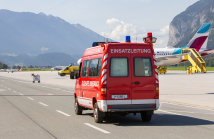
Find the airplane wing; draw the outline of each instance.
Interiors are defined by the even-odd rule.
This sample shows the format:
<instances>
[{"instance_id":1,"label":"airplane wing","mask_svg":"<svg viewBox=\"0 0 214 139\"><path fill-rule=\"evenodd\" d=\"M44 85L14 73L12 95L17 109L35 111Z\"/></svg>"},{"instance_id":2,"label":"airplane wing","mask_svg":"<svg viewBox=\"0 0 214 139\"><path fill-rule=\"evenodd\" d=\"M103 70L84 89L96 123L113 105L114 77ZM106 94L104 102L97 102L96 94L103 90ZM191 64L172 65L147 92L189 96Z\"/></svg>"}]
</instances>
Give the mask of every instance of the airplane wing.
<instances>
[{"instance_id":1,"label":"airplane wing","mask_svg":"<svg viewBox=\"0 0 214 139\"><path fill-rule=\"evenodd\" d=\"M181 58L179 57L183 56L187 54L177 54L175 55L169 55L159 56L155 58L157 62L160 62L162 60L167 60L175 58Z\"/></svg>"}]
</instances>

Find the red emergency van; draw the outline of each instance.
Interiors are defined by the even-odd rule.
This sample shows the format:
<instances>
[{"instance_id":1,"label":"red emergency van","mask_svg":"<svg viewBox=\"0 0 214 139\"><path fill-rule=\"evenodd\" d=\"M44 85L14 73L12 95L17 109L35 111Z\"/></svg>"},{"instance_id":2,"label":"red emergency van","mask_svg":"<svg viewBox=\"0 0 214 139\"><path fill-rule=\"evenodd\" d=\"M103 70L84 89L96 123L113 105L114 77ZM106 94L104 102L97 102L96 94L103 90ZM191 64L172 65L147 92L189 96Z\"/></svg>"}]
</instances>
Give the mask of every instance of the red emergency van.
<instances>
[{"instance_id":1,"label":"red emergency van","mask_svg":"<svg viewBox=\"0 0 214 139\"><path fill-rule=\"evenodd\" d=\"M116 113L123 115L134 113L141 113L142 120L146 122L150 121L154 111L159 108L159 84L158 75L154 51L153 50L152 43L131 43L129 36L126 43L101 43L101 45L98 43L94 43L95 45L90 48L86 49L81 59L78 78L76 81L74 97L75 97L75 112L77 115L81 115L83 110L93 109L94 120L98 123L103 121L103 117L107 114Z\"/></svg>"}]
</instances>

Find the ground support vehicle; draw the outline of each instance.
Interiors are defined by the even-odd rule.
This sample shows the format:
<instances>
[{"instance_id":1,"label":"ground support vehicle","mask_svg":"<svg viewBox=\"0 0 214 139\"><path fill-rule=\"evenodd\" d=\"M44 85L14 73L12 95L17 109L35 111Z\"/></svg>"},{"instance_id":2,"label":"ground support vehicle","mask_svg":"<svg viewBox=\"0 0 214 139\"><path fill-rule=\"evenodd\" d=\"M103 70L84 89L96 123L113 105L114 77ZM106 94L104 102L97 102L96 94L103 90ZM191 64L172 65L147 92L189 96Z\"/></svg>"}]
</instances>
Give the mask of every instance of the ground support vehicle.
<instances>
[{"instance_id":1,"label":"ground support vehicle","mask_svg":"<svg viewBox=\"0 0 214 139\"><path fill-rule=\"evenodd\" d=\"M164 73L164 75L167 71L167 68L165 66L162 66L158 67L158 73L161 73L159 74Z\"/></svg>"},{"instance_id":2,"label":"ground support vehicle","mask_svg":"<svg viewBox=\"0 0 214 139\"><path fill-rule=\"evenodd\" d=\"M69 67L71 66L66 66L65 69L59 71L58 74L59 75L62 77L63 76L70 75L70 79L74 79L75 77L75 80L78 74L79 68L79 66L73 66Z\"/></svg>"},{"instance_id":3,"label":"ground support vehicle","mask_svg":"<svg viewBox=\"0 0 214 139\"><path fill-rule=\"evenodd\" d=\"M37 82L40 83L40 75L36 74L38 75L31 74L33 77L33 83L35 83L35 81L39 81Z\"/></svg>"},{"instance_id":4,"label":"ground support vehicle","mask_svg":"<svg viewBox=\"0 0 214 139\"><path fill-rule=\"evenodd\" d=\"M129 41L126 43L107 43L96 46L86 49L81 59L79 70L80 75L76 80L74 96L75 102L75 113L80 116L84 110L93 109L94 121L98 123L103 121L104 117L113 113L116 113L122 115L141 113L142 120L148 123L151 119L154 111L159 108L159 87L158 72L156 64L155 56L152 45L151 43L130 43Z\"/></svg>"}]
</instances>

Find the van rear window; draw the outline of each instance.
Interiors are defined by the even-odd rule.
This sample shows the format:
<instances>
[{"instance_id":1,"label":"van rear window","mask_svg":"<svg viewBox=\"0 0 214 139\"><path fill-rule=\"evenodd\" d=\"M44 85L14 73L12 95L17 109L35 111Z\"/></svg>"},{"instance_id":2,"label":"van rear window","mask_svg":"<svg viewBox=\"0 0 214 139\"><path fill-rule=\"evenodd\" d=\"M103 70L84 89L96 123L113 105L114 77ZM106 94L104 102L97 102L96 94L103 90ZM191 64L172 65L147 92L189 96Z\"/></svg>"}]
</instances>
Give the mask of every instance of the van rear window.
<instances>
[{"instance_id":1,"label":"van rear window","mask_svg":"<svg viewBox=\"0 0 214 139\"><path fill-rule=\"evenodd\" d=\"M152 67L151 58L147 57L135 57L134 60L134 75L137 77L146 77L146 76L148 77L153 75L152 71Z\"/></svg>"},{"instance_id":2,"label":"van rear window","mask_svg":"<svg viewBox=\"0 0 214 139\"><path fill-rule=\"evenodd\" d=\"M128 70L128 58L122 57L112 57L110 63L111 61L110 66L110 76L113 77L127 77L129 73Z\"/></svg>"}]
</instances>

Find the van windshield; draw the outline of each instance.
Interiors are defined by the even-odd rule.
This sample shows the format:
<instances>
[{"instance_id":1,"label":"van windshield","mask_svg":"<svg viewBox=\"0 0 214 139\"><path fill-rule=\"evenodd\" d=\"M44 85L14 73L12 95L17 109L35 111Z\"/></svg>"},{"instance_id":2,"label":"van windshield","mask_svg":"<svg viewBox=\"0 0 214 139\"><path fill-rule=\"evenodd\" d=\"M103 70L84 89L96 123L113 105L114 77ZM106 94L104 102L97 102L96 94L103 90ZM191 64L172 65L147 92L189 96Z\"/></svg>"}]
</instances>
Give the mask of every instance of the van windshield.
<instances>
[{"instance_id":1,"label":"van windshield","mask_svg":"<svg viewBox=\"0 0 214 139\"><path fill-rule=\"evenodd\" d=\"M128 58L122 57L112 57L110 63L111 61L110 66L110 76L113 77L127 77L128 75Z\"/></svg>"},{"instance_id":2,"label":"van windshield","mask_svg":"<svg viewBox=\"0 0 214 139\"><path fill-rule=\"evenodd\" d=\"M151 58L147 57L135 57L134 60L134 75L137 77L139 77L152 76L152 69Z\"/></svg>"}]
</instances>

